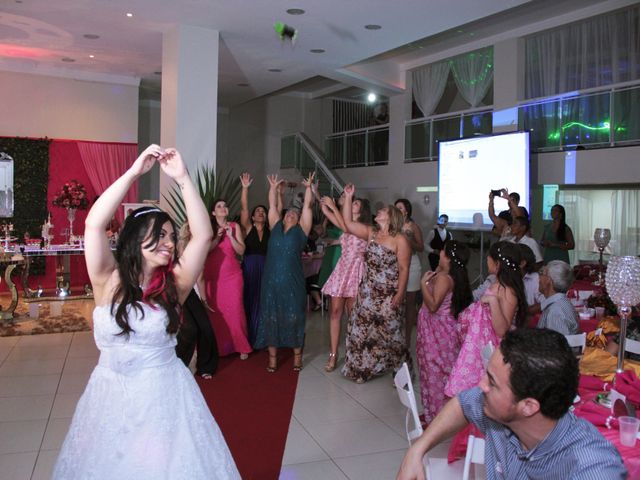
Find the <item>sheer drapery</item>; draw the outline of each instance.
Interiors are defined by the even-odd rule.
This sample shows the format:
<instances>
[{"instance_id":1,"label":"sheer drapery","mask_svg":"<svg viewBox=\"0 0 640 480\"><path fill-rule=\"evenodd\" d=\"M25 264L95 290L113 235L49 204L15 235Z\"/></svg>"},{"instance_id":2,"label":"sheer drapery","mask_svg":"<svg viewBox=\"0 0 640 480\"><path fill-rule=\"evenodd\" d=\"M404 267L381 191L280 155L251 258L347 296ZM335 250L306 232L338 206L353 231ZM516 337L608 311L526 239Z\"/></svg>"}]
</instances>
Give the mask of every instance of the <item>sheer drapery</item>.
<instances>
[{"instance_id":1,"label":"sheer drapery","mask_svg":"<svg viewBox=\"0 0 640 480\"><path fill-rule=\"evenodd\" d=\"M417 105L425 117L429 116L433 113L441 98L446 85L450 69L448 62L444 61L427 65L413 71L412 76L412 85L413 97Z\"/></svg>"},{"instance_id":2,"label":"sheer drapery","mask_svg":"<svg viewBox=\"0 0 640 480\"><path fill-rule=\"evenodd\" d=\"M526 54L525 79L526 98L535 98L640 79L640 6L637 5L618 12L596 17L530 36L526 40L525 50Z\"/></svg>"},{"instance_id":3,"label":"sheer drapery","mask_svg":"<svg viewBox=\"0 0 640 480\"><path fill-rule=\"evenodd\" d=\"M449 62L458 89L463 98L474 108L478 106L487 93L493 81L493 47L489 47L452 58Z\"/></svg>"},{"instance_id":4,"label":"sheer drapery","mask_svg":"<svg viewBox=\"0 0 640 480\"><path fill-rule=\"evenodd\" d=\"M594 256L594 242L593 237L595 229L603 225L595 225L593 211L593 203L587 192L573 190L561 191L558 192L558 203L564 206L565 210L567 224L572 230L574 238L575 246L574 250L569 251L570 264L574 265L580 262L578 260L593 260Z\"/></svg>"},{"instance_id":5,"label":"sheer drapery","mask_svg":"<svg viewBox=\"0 0 640 480\"><path fill-rule=\"evenodd\" d=\"M622 256L629 255L640 255L640 190L617 190L612 193L612 244L613 254Z\"/></svg>"},{"instance_id":6,"label":"sheer drapery","mask_svg":"<svg viewBox=\"0 0 640 480\"><path fill-rule=\"evenodd\" d=\"M86 171L92 185L97 194L99 195L131 166L137 157L138 153L138 148L136 144L105 143L91 142L82 142L77 142L81 158ZM136 180L125 196L123 202L138 202L138 183ZM124 216L122 211L119 208L116 212L116 219L122 224Z\"/></svg>"}]
</instances>

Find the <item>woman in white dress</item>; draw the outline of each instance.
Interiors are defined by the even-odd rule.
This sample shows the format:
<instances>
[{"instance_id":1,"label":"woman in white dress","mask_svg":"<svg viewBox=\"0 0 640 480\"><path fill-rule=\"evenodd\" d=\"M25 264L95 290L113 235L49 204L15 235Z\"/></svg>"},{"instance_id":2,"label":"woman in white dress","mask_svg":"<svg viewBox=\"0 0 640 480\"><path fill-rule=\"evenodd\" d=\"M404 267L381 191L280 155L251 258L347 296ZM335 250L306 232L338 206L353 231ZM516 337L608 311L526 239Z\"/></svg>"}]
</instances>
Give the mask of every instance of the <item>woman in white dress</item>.
<instances>
[{"instance_id":1,"label":"woman in white dress","mask_svg":"<svg viewBox=\"0 0 640 480\"><path fill-rule=\"evenodd\" d=\"M130 169L102 194L90 211L85 224L85 256L96 305L94 312L94 336L101 353L99 361L78 404L54 470L52 479L134 479L138 480L181 479L240 479L239 473L222 435L191 373L176 356L175 349L179 315L177 309L186 299L202 269L212 235L208 214L177 151L151 145L139 156ZM127 218L120 236L115 256L111 252L105 228L133 182L150 169L157 160L164 173L176 181L184 198L192 239L178 260L175 253L176 232L169 215L152 206L139 208Z\"/></svg>"}]
</instances>

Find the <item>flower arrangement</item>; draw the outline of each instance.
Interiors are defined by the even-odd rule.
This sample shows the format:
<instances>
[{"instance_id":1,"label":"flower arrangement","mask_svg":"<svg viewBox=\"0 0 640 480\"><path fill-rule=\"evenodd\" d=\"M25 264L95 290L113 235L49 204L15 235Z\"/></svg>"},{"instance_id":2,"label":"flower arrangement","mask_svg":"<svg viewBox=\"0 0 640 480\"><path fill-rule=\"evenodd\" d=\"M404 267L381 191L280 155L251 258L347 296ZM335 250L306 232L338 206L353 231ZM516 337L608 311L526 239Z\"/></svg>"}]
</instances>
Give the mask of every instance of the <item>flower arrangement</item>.
<instances>
[{"instance_id":1,"label":"flower arrangement","mask_svg":"<svg viewBox=\"0 0 640 480\"><path fill-rule=\"evenodd\" d=\"M89 203L84 185L75 180L72 180L64 184L61 190L56 193L53 199L52 204L55 206L65 208L72 208L84 210L89 207Z\"/></svg>"}]
</instances>

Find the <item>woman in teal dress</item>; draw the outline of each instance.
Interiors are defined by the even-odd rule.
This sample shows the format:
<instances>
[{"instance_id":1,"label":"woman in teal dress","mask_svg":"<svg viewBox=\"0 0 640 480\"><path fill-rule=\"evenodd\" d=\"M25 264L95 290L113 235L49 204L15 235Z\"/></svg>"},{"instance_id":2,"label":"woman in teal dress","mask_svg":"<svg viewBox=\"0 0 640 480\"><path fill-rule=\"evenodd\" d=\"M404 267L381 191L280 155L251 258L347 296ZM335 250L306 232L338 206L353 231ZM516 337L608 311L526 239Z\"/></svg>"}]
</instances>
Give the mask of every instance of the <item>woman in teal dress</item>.
<instances>
[{"instance_id":1,"label":"woman in teal dress","mask_svg":"<svg viewBox=\"0 0 640 480\"><path fill-rule=\"evenodd\" d=\"M562 205L556 204L551 209L552 223L546 226L541 240L541 245L545 247L543 260L545 265L552 260L560 260L570 264L568 251L576 248L572 231L565 223L565 210Z\"/></svg>"},{"instance_id":2,"label":"woman in teal dress","mask_svg":"<svg viewBox=\"0 0 640 480\"><path fill-rule=\"evenodd\" d=\"M261 287L260 308L260 318L255 346L256 349L268 347L269 355L268 372L273 373L277 368L277 348L294 348L294 371L300 371L302 367L302 348L304 340L306 290L301 258L313 221L311 208L313 201L312 187L314 176L314 172L302 183L306 188L302 212L294 208L288 209L282 219L277 200L278 175L267 176L270 184L268 221L271 233L270 235Z\"/></svg>"}]
</instances>

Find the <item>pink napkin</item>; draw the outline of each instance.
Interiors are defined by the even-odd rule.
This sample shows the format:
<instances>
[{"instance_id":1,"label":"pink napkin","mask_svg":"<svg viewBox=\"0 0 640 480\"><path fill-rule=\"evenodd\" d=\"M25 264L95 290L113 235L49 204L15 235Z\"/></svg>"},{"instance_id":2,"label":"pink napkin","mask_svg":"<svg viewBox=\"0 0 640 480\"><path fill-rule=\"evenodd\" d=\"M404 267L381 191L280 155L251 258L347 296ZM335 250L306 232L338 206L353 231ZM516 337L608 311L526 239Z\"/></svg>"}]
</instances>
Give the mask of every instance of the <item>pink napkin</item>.
<instances>
[{"instance_id":1,"label":"pink napkin","mask_svg":"<svg viewBox=\"0 0 640 480\"><path fill-rule=\"evenodd\" d=\"M596 426L611 428L618 428L618 420L612 416L610 410L593 402L587 402L575 409L575 415L585 419Z\"/></svg>"},{"instance_id":2,"label":"pink napkin","mask_svg":"<svg viewBox=\"0 0 640 480\"><path fill-rule=\"evenodd\" d=\"M626 370L621 374L617 374L615 386L616 390L626 397L626 399L632 403L635 407L640 408L640 381L634 371Z\"/></svg>"},{"instance_id":3,"label":"pink napkin","mask_svg":"<svg viewBox=\"0 0 640 480\"><path fill-rule=\"evenodd\" d=\"M590 375L580 375L578 389L590 391L601 392L610 390L610 385L603 381L597 377Z\"/></svg>"}]
</instances>

